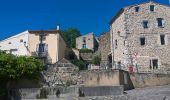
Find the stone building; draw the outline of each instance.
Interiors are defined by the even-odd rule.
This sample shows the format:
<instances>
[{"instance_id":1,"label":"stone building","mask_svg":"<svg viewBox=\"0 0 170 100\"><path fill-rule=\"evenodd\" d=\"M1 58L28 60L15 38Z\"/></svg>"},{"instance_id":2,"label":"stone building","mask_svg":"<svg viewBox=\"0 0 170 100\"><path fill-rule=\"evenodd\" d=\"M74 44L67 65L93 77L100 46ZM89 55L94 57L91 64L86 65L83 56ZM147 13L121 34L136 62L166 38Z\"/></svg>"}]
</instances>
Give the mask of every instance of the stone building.
<instances>
[{"instance_id":1,"label":"stone building","mask_svg":"<svg viewBox=\"0 0 170 100\"><path fill-rule=\"evenodd\" d=\"M96 37L95 37L93 33L89 33L87 34L76 38L76 48L79 49L89 49L94 51L97 50L98 46L98 42Z\"/></svg>"},{"instance_id":2,"label":"stone building","mask_svg":"<svg viewBox=\"0 0 170 100\"><path fill-rule=\"evenodd\" d=\"M1 41L0 42L0 50L3 50L7 52L11 53L15 55L25 55L29 56L33 54L34 54L42 58L46 61L46 63L54 64L55 63L61 59L65 57L67 47L65 42L63 38L62 39L62 35L59 30L28 30L8 38Z\"/></svg>"},{"instance_id":3,"label":"stone building","mask_svg":"<svg viewBox=\"0 0 170 100\"><path fill-rule=\"evenodd\" d=\"M106 32L102 34L99 38L99 49L98 49L101 55L101 65L100 63L101 68L104 68L104 70L107 66L107 68L111 67L112 58L111 55L111 44L110 46L111 42L110 39L111 41L110 36L110 32Z\"/></svg>"},{"instance_id":4,"label":"stone building","mask_svg":"<svg viewBox=\"0 0 170 100\"><path fill-rule=\"evenodd\" d=\"M170 6L165 5L161 4L151 1L145 3L133 5L122 8L116 16L111 20L110 25L111 40L111 44L113 44L111 48L112 54L112 59L114 59L115 60L111 63L115 65L114 68L123 68L126 70L130 69L130 70L142 72L163 72L170 71L170 17Z\"/></svg>"}]
</instances>

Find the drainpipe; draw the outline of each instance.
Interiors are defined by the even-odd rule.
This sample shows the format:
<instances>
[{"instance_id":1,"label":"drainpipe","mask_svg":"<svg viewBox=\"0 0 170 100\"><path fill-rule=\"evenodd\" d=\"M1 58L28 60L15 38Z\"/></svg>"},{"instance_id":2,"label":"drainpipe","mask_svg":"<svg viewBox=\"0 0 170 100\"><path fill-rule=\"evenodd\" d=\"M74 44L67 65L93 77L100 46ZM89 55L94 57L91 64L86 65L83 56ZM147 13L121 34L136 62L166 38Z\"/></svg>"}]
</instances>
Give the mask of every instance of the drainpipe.
<instances>
[{"instance_id":1,"label":"drainpipe","mask_svg":"<svg viewBox=\"0 0 170 100\"><path fill-rule=\"evenodd\" d=\"M111 48L110 46L111 50L112 60L112 69L115 69L114 64L114 49L113 40L113 36L112 25L110 25L110 36Z\"/></svg>"}]
</instances>

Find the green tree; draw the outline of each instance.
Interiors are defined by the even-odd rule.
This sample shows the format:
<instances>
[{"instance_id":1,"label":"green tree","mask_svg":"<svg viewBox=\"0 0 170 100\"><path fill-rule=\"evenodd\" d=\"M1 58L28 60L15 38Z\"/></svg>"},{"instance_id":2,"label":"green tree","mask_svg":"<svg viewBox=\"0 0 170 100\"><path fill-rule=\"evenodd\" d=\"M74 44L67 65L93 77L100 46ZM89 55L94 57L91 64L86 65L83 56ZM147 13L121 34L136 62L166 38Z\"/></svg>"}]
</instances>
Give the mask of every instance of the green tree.
<instances>
[{"instance_id":1,"label":"green tree","mask_svg":"<svg viewBox=\"0 0 170 100\"><path fill-rule=\"evenodd\" d=\"M21 56L15 56L11 54L8 54L3 51L0 51L0 83L1 81L0 90L0 99L3 94L4 96L5 91L7 91L7 87L6 86L8 82L13 81L18 81L20 79L25 78L33 80L35 80L39 79L40 72L43 70L44 66L41 62L41 61L33 57Z\"/></svg>"},{"instance_id":2,"label":"green tree","mask_svg":"<svg viewBox=\"0 0 170 100\"><path fill-rule=\"evenodd\" d=\"M66 42L68 46L68 47L73 48L77 47L76 46L76 38L80 36L81 36L81 34L79 30L75 28L71 28L67 29L68 30L63 31L63 35Z\"/></svg>"},{"instance_id":3,"label":"green tree","mask_svg":"<svg viewBox=\"0 0 170 100\"><path fill-rule=\"evenodd\" d=\"M96 65L100 65L101 60L101 56L99 55L97 55L92 58L92 63Z\"/></svg>"},{"instance_id":4,"label":"green tree","mask_svg":"<svg viewBox=\"0 0 170 100\"><path fill-rule=\"evenodd\" d=\"M37 79L38 75L39 75L41 70L43 70L44 66L39 60L33 57L21 56L15 56L11 54L7 54L1 51L0 52L0 79L11 80L17 80L22 78Z\"/></svg>"},{"instance_id":5,"label":"green tree","mask_svg":"<svg viewBox=\"0 0 170 100\"><path fill-rule=\"evenodd\" d=\"M79 68L79 70L85 70L86 68L86 64L81 60L74 60L71 62Z\"/></svg>"}]
</instances>

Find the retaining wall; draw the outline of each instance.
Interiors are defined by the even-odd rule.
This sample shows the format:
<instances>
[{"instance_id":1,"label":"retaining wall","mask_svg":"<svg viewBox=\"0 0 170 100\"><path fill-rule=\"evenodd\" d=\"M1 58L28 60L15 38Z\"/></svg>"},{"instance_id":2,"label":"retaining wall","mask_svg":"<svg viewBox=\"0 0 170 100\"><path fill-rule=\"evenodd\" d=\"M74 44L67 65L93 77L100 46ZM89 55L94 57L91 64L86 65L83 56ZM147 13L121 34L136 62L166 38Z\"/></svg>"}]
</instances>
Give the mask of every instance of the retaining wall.
<instances>
[{"instance_id":1,"label":"retaining wall","mask_svg":"<svg viewBox=\"0 0 170 100\"><path fill-rule=\"evenodd\" d=\"M148 74L144 73L132 73L131 75L130 73L130 78L135 88L145 87L152 86L157 86L170 84L170 74L150 74L146 73Z\"/></svg>"}]
</instances>

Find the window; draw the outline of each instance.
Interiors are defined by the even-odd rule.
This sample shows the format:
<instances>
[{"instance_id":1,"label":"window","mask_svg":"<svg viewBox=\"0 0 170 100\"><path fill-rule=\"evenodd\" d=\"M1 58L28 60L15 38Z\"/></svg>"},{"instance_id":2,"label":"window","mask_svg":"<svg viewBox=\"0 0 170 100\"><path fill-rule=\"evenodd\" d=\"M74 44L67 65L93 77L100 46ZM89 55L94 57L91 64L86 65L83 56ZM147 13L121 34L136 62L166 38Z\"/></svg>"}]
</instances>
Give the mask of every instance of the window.
<instances>
[{"instance_id":1,"label":"window","mask_svg":"<svg viewBox=\"0 0 170 100\"><path fill-rule=\"evenodd\" d=\"M22 40L21 38L20 43L23 42L23 38Z\"/></svg>"},{"instance_id":2,"label":"window","mask_svg":"<svg viewBox=\"0 0 170 100\"><path fill-rule=\"evenodd\" d=\"M126 42L124 39L124 47L126 43Z\"/></svg>"},{"instance_id":3,"label":"window","mask_svg":"<svg viewBox=\"0 0 170 100\"><path fill-rule=\"evenodd\" d=\"M41 41L45 41L46 40L46 36L44 35L40 35L39 40Z\"/></svg>"},{"instance_id":4,"label":"window","mask_svg":"<svg viewBox=\"0 0 170 100\"><path fill-rule=\"evenodd\" d=\"M155 10L155 6L154 5L150 5L150 11L154 12L153 11Z\"/></svg>"},{"instance_id":5,"label":"window","mask_svg":"<svg viewBox=\"0 0 170 100\"><path fill-rule=\"evenodd\" d=\"M139 7L135 7L135 12L139 12Z\"/></svg>"},{"instance_id":6,"label":"window","mask_svg":"<svg viewBox=\"0 0 170 100\"><path fill-rule=\"evenodd\" d=\"M83 43L86 43L86 37L83 37Z\"/></svg>"},{"instance_id":7,"label":"window","mask_svg":"<svg viewBox=\"0 0 170 100\"><path fill-rule=\"evenodd\" d=\"M163 27L163 18L157 18L158 27Z\"/></svg>"},{"instance_id":8,"label":"window","mask_svg":"<svg viewBox=\"0 0 170 100\"><path fill-rule=\"evenodd\" d=\"M10 49L9 53L15 55L17 55L18 51L18 49Z\"/></svg>"},{"instance_id":9,"label":"window","mask_svg":"<svg viewBox=\"0 0 170 100\"><path fill-rule=\"evenodd\" d=\"M117 49L117 40L115 40L115 49Z\"/></svg>"},{"instance_id":10,"label":"window","mask_svg":"<svg viewBox=\"0 0 170 100\"><path fill-rule=\"evenodd\" d=\"M39 52L45 52L45 44L43 43L44 44L39 44Z\"/></svg>"},{"instance_id":11,"label":"window","mask_svg":"<svg viewBox=\"0 0 170 100\"><path fill-rule=\"evenodd\" d=\"M152 60L153 68L154 69L158 69L158 59L154 59Z\"/></svg>"},{"instance_id":12,"label":"window","mask_svg":"<svg viewBox=\"0 0 170 100\"><path fill-rule=\"evenodd\" d=\"M140 42L141 46L145 45L145 37L141 37L140 40Z\"/></svg>"},{"instance_id":13,"label":"window","mask_svg":"<svg viewBox=\"0 0 170 100\"><path fill-rule=\"evenodd\" d=\"M152 60L150 60L150 69L152 69Z\"/></svg>"},{"instance_id":14,"label":"window","mask_svg":"<svg viewBox=\"0 0 170 100\"><path fill-rule=\"evenodd\" d=\"M161 45L165 45L165 35L160 35L160 39Z\"/></svg>"},{"instance_id":15,"label":"window","mask_svg":"<svg viewBox=\"0 0 170 100\"><path fill-rule=\"evenodd\" d=\"M84 49L86 49L86 44L83 44L82 47Z\"/></svg>"},{"instance_id":16,"label":"window","mask_svg":"<svg viewBox=\"0 0 170 100\"><path fill-rule=\"evenodd\" d=\"M144 29L148 28L148 21L144 20L146 21L143 21L143 28L146 28Z\"/></svg>"},{"instance_id":17,"label":"window","mask_svg":"<svg viewBox=\"0 0 170 100\"><path fill-rule=\"evenodd\" d=\"M158 59L151 59L150 62L150 69L158 69Z\"/></svg>"}]
</instances>

